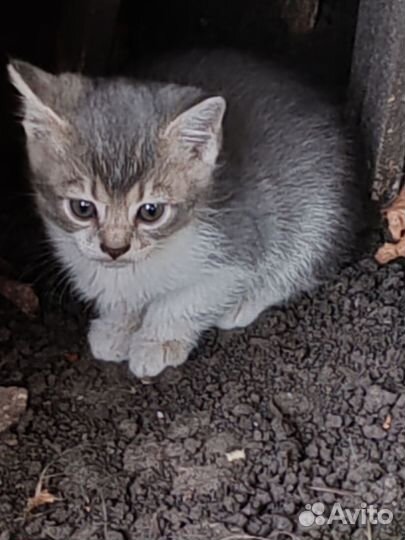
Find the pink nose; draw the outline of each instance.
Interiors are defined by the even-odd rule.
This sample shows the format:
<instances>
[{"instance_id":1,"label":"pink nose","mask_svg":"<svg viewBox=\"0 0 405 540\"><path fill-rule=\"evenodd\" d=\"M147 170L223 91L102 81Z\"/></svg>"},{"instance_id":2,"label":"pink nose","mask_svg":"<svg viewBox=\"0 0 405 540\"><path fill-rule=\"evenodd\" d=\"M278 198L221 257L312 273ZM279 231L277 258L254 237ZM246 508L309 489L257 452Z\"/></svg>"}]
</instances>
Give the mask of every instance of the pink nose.
<instances>
[{"instance_id":1,"label":"pink nose","mask_svg":"<svg viewBox=\"0 0 405 540\"><path fill-rule=\"evenodd\" d=\"M130 245L126 245L118 248L111 247L101 242L100 247L100 248L103 252L107 254L114 260L118 259L118 258L130 250Z\"/></svg>"}]
</instances>

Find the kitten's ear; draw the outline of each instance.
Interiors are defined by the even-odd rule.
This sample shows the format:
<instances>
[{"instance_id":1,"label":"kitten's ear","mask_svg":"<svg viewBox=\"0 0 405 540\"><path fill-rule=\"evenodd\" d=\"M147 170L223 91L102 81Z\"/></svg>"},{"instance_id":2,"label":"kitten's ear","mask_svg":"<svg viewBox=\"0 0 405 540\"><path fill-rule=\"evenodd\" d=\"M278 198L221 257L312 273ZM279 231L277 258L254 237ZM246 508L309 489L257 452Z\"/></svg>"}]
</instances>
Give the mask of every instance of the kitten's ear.
<instances>
[{"instance_id":1,"label":"kitten's ear","mask_svg":"<svg viewBox=\"0 0 405 540\"><path fill-rule=\"evenodd\" d=\"M209 165L214 166L221 148L222 140L222 123L226 108L226 102L224 98L220 97L212 97L206 99L179 115L175 120L170 123L165 132L165 136L178 146L187 154L189 158L199 159Z\"/></svg>"},{"instance_id":2,"label":"kitten's ear","mask_svg":"<svg viewBox=\"0 0 405 540\"><path fill-rule=\"evenodd\" d=\"M12 60L7 67L10 80L13 85L21 95L23 107L23 120L22 122L28 138L38 138L55 131L55 127L63 127L65 123L52 108L53 91L57 81L57 77L27 63L22 61Z\"/></svg>"}]
</instances>

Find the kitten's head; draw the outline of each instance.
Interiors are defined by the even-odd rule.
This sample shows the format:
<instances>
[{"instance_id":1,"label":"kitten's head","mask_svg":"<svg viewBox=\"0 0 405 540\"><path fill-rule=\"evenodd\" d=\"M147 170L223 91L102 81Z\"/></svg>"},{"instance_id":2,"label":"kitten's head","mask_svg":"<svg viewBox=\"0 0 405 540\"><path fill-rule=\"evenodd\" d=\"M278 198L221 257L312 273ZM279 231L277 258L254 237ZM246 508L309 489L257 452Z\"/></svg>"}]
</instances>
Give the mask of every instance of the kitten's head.
<instances>
[{"instance_id":1,"label":"kitten's head","mask_svg":"<svg viewBox=\"0 0 405 540\"><path fill-rule=\"evenodd\" d=\"M58 231L62 242L73 243L84 257L109 264L116 260L123 263L131 263L149 254L154 248L163 245L165 239L190 222L194 209L209 191L222 142L222 123L226 104L222 97L205 97L199 89L152 83L143 84L123 79L90 79L74 74L52 75L24 62L13 61L8 68L11 81L22 96L22 123L26 132L28 154L39 211L50 228Z\"/></svg>"}]
</instances>

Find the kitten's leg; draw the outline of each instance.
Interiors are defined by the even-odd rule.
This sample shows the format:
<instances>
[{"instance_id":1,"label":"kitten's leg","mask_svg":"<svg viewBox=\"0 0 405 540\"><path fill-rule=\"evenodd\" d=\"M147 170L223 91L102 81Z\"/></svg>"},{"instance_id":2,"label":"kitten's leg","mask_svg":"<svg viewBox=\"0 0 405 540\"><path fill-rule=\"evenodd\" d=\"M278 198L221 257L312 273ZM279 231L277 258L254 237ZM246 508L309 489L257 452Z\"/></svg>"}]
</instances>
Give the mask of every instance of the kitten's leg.
<instances>
[{"instance_id":1,"label":"kitten's leg","mask_svg":"<svg viewBox=\"0 0 405 540\"><path fill-rule=\"evenodd\" d=\"M118 362L128 360L130 346L131 336L136 329L140 324L138 318L133 314L129 315L124 306L120 306L103 314L98 318L91 321L88 335L88 339L91 351L93 355L96 359L107 361Z\"/></svg>"},{"instance_id":2,"label":"kitten's leg","mask_svg":"<svg viewBox=\"0 0 405 540\"><path fill-rule=\"evenodd\" d=\"M241 301L232 309L223 316L216 324L219 329L228 330L247 327L257 319L263 311L271 305L274 305L275 302L267 298L265 294L261 298L257 296L245 299Z\"/></svg>"},{"instance_id":3,"label":"kitten's leg","mask_svg":"<svg viewBox=\"0 0 405 540\"><path fill-rule=\"evenodd\" d=\"M100 318L92 320L88 334L88 340L92 354L96 359L105 361L120 362L128 359L129 353L130 333L124 325L118 325L109 319Z\"/></svg>"},{"instance_id":4,"label":"kitten's leg","mask_svg":"<svg viewBox=\"0 0 405 540\"><path fill-rule=\"evenodd\" d=\"M129 368L139 378L153 377L159 374L167 367L176 367L185 362L189 354L197 342L200 333L204 328L185 320L181 317L176 321L171 318L168 313L156 306L151 306L142 324L141 329L132 336L129 354Z\"/></svg>"},{"instance_id":5,"label":"kitten's leg","mask_svg":"<svg viewBox=\"0 0 405 540\"><path fill-rule=\"evenodd\" d=\"M176 292L150 305L147 310L140 329L134 334L131 342L129 358L129 366L132 372L139 378L153 377L157 375L169 366L178 366L186 360L190 352L196 344L201 333L215 324L219 317L226 312L227 307L233 303L228 301L233 291L232 277L221 283L219 280L213 280L208 284L201 284L196 288Z\"/></svg>"},{"instance_id":6,"label":"kitten's leg","mask_svg":"<svg viewBox=\"0 0 405 540\"><path fill-rule=\"evenodd\" d=\"M152 340L140 335L135 335L130 347L129 362L129 368L139 379L145 379L159 375L162 371L168 367L178 367L186 361L198 338L195 338L195 342L183 339Z\"/></svg>"}]
</instances>

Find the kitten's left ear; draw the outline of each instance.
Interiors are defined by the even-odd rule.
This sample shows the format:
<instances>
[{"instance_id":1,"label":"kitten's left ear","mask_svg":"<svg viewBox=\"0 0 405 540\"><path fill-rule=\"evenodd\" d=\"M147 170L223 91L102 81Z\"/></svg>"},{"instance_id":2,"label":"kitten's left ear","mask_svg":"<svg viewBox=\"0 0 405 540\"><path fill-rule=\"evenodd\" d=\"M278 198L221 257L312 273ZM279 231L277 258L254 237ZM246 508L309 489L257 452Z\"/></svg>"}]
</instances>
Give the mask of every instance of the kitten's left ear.
<instances>
[{"instance_id":1,"label":"kitten's left ear","mask_svg":"<svg viewBox=\"0 0 405 540\"><path fill-rule=\"evenodd\" d=\"M226 108L226 102L224 98L218 96L206 99L181 114L166 128L165 135L171 142L176 144L177 149L182 151L182 154L191 159L199 159L208 165L213 166L215 165L222 143L222 123Z\"/></svg>"}]
</instances>

